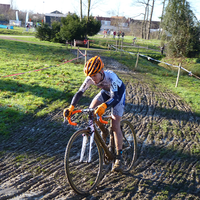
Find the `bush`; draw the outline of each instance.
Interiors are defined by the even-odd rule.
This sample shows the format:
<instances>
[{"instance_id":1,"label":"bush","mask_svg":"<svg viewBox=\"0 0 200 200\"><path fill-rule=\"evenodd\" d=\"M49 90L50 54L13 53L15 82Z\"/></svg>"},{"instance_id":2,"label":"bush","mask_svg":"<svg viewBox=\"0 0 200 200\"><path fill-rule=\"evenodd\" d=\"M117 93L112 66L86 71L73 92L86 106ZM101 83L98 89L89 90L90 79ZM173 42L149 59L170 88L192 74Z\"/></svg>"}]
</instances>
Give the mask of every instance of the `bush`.
<instances>
[{"instance_id":1,"label":"bush","mask_svg":"<svg viewBox=\"0 0 200 200\"><path fill-rule=\"evenodd\" d=\"M90 16L88 21L86 17L81 20L80 22L80 18L75 14L70 14L65 18L61 18L61 23L57 22L52 23L52 28L51 26L50 28L48 24L42 24L42 26L38 27L36 37L42 40L55 42L64 43L67 41L65 40L71 41L75 39L78 40L83 40L88 36L86 35L92 36L96 34L100 31L101 23L93 18L94 17Z\"/></svg>"},{"instance_id":2,"label":"bush","mask_svg":"<svg viewBox=\"0 0 200 200\"><path fill-rule=\"evenodd\" d=\"M47 25L49 24L42 24L42 25L37 27L37 32L35 36L35 37L40 39L41 40L47 41L51 41L52 36L51 33L52 33L51 28Z\"/></svg>"}]
</instances>

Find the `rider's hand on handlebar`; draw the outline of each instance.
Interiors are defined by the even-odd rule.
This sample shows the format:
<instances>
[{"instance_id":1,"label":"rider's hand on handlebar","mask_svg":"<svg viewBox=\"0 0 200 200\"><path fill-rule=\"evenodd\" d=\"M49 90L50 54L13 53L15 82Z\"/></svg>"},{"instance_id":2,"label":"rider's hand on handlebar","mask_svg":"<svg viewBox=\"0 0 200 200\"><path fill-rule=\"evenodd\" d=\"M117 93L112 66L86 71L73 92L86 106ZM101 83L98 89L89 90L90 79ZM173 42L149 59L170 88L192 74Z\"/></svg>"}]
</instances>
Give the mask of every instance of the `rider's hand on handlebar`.
<instances>
[{"instance_id":1,"label":"rider's hand on handlebar","mask_svg":"<svg viewBox=\"0 0 200 200\"><path fill-rule=\"evenodd\" d=\"M104 103L101 103L103 104L99 105L95 111L95 114L99 114L97 115L102 116L104 113L107 107L108 106Z\"/></svg>"},{"instance_id":2,"label":"rider's hand on handlebar","mask_svg":"<svg viewBox=\"0 0 200 200\"><path fill-rule=\"evenodd\" d=\"M63 112L64 119L65 118L69 118L71 115L74 109L74 106L72 105L70 105L69 108L65 108Z\"/></svg>"}]
</instances>

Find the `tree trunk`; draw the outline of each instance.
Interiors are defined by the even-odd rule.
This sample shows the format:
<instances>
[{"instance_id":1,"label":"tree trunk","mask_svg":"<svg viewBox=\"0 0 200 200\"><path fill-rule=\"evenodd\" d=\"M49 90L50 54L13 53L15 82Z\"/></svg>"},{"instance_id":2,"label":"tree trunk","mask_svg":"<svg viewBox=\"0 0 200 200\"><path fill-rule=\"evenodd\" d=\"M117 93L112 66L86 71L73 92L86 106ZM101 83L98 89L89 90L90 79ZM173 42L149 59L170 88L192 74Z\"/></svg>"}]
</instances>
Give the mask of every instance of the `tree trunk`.
<instances>
[{"instance_id":1,"label":"tree trunk","mask_svg":"<svg viewBox=\"0 0 200 200\"><path fill-rule=\"evenodd\" d=\"M164 0L163 3L162 13L161 18L159 29L158 39L160 39L161 35L161 30L160 30L162 26L162 22L164 14L165 5L165 1L167 0Z\"/></svg>"},{"instance_id":2,"label":"tree trunk","mask_svg":"<svg viewBox=\"0 0 200 200\"><path fill-rule=\"evenodd\" d=\"M148 29L147 38L149 41L150 37L150 31L152 18L154 7L155 0L153 0L152 3L152 7L150 16Z\"/></svg>"},{"instance_id":3,"label":"tree trunk","mask_svg":"<svg viewBox=\"0 0 200 200\"><path fill-rule=\"evenodd\" d=\"M145 27L145 22L147 11L147 4L145 8L144 19L142 23L142 26L141 35L142 33L141 38L144 39Z\"/></svg>"},{"instance_id":4,"label":"tree trunk","mask_svg":"<svg viewBox=\"0 0 200 200\"><path fill-rule=\"evenodd\" d=\"M151 0L147 0L146 7L145 5L145 10L144 19L142 23L142 38L145 39L146 39L146 31L148 30L146 30L148 18L149 12L149 1Z\"/></svg>"},{"instance_id":5,"label":"tree trunk","mask_svg":"<svg viewBox=\"0 0 200 200\"><path fill-rule=\"evenodd\" d=\"M144 35L144 39L147 39L147 25L149 18L149 0L148 0L147 7L147 11L145 23L145 27L144 31L145 31Z\"/></svg>"},{"instance_id":6,"label":"tree trunk","mask_svg":"<svg viewBox=\"0 0 200 200\"><path fill-rule=\"evenodd\" d=\"M80 0L80 21L82 21L82 0Z\"/></svg>"},{"instance_id":7,"label":"tree trunk","mask_svg":"<svg viewBox=\"0 0 200 200\"><path fill-rule=\"evenodd\" d=\"M90 10L91 0L88 0L88 21L89 19Z\"/></svg>"}]
</instances>

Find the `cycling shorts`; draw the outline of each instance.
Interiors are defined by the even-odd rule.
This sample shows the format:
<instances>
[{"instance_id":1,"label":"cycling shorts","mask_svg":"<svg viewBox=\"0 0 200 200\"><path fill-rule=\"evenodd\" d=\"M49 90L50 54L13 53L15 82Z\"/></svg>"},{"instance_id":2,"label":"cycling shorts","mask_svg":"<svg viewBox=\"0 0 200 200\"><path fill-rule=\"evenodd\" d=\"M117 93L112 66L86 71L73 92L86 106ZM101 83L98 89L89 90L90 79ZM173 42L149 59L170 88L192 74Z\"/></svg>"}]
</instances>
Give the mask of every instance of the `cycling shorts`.
<instances>
[{"instance_id":1,"label":"cycling shorts","mask_svg":"<svg viewBox=\"0 0 200 200\"><path fill-rule=\"evenodd\" d=\"M118 104L114 105L116 106L111 107L111 113L112 115L116 115L122 117L124 110L125 104L126 92L125 89L121 99ZM103 90L102 90L93 98L103 103L110 99L111 97Z\"/></svg>"}]
</instances>

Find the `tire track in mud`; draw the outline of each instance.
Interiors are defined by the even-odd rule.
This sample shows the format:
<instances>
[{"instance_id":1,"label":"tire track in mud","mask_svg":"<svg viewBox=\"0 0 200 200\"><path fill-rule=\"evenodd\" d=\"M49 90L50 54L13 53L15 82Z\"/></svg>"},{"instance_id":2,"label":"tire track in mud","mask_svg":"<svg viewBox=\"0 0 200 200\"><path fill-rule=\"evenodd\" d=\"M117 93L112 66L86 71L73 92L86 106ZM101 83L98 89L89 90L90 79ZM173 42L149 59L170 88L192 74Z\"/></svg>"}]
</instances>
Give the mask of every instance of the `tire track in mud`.
<instances>
[{"instance_id":1,"label":"tire track in mud","mask_svg":"<svg viewBox=\"0 0 200 200\"><path fill-rule=\"evenodd\" d=\"M200 159L199 155L200 131L200 120L180 98L169 91L161 89L154 84L149 84L144 75L127 71L126 67L121 65L115 61L105 58L105 64L111 69L115 71L125 80L127 92L126 99L126 104L124 117L128 119L133 123L138 139L138 159L130 173L126 174L120 174L108 172L103 179L96 190L91 195L83 198L90 199L190 199L200 199ZM58 110L42 118L32 118L14 132L11 138L1 142L0 153L0 199L84 199L80 196L75 194L71 189L65 177L64 171L63 160L65 148L70 135L75 129L68 125L62 123L62 111ZM115 67L123 68L123 70L119 70Z\"/></svg>"}]
</instances>

